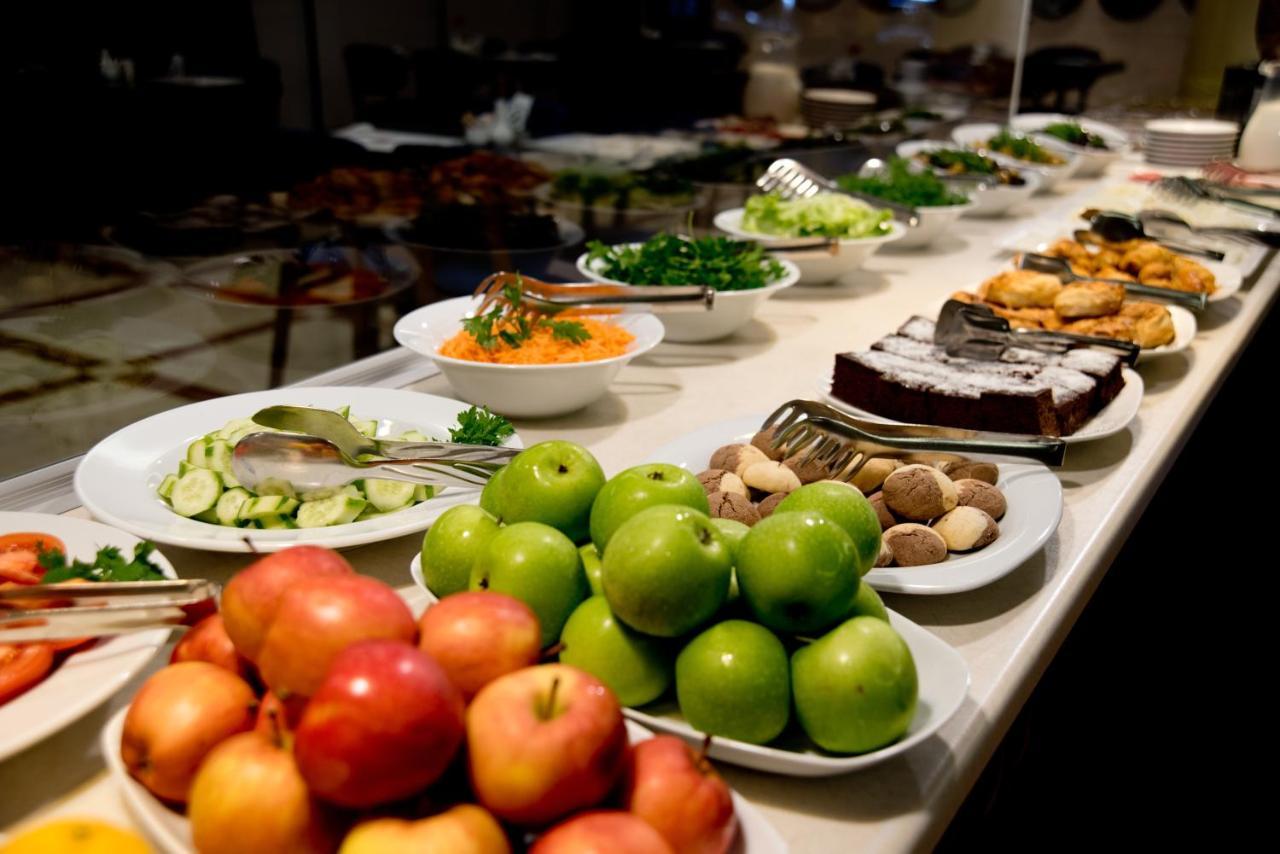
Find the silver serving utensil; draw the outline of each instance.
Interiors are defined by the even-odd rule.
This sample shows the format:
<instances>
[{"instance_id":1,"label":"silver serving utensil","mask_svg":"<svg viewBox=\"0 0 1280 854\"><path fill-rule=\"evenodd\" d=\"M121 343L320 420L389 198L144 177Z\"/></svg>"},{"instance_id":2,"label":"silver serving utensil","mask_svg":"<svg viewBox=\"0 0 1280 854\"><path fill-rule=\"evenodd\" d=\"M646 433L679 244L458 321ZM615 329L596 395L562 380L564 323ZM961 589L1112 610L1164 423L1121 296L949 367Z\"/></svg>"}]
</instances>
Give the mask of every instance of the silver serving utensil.
<instances>
[{"instance_id":1,"label":"silver serving utensil","mask_svg":"<svg viewBox=\"0 0 1280 854\"><path fill-rule=\"evenodd\" d=\"M1131 342L1093 336L1042 330L1014 330L1006 318L1000 317L988 306L951 299L945 303L936 322L934 340L951 356L992 361L999 360L1008 347L1021 348L1061 354L1074 347L1085 347L1112 350L1127 364L1134 365L1141 351L1139 346Z\"/></svg>"},{"instance_id":2,"label":"silver serving utensil","mask_svg":"<svg viewBox=\"0 0 1280 854\"><path fill-rule=\"evenodd\" d=\"M856 417L819 402L799 399L786 402L765 419L761 430L774 429L774 446L789 456L801 454L801 464L819 463L832 473L832 479L850 481L870 459L878 457L900 457L923 451L938 451L964 453L985 452L1033 458L1051 465L1060 465L1065 457L1066 443L1060 438L1036 437L935 426L880 423Z\"/></svg>"},{"instance_id":3,"label":"silver serving utensil","mask_svg":"<svg viewBox=\"0 0 1280 854\"><path fill-rule=\"evenodd\" d=\"M542 314L553 315L572 309L580 313L598 308L614 313L635 311L664 313L689 310L695 311L712 310L716 292L711 286L685 285L678 286L658 285L632 285L589 282L585 283L553 284L520 273L498 272L484 278L473 293L484 298L475 312L482 313L502 296L507 287L519 287L523 305Z\"/></svg>"},{"instance_id":4,"label":"silver serving utensil","mask_svg":"<svg viewBox=\"0 0 1280 854\"><path fill-rule=\"evenodd\" d=\"M261 409L250 419L262 426L326 439L336 445L349 457L358 458L364 454L393 458L412 457L419 454L435 453L444 443L433 441L426 442L382 439L364 436L345 418L335 411L319 408L279 405Z\"/></svg>"},{"instance_id":5,"label":"silver serving utensil","mask_svg":"<svg viewBox=\"0 0 1280 854\"><path fill-rule=\"evenodd\" d=\"M772 162L766 170L756 181L756 186L764 192L775 192L783 198L808 198L823 192L841 193L857 198L874 206L892 211L895 219L912 228L919 226L919 216L914 208L885 200L871 195L843 189L834 182L792 159L782 158Z\"/></svg>"},{"instance_id":6,"label":"silver serving utensil","mask_svg":"<svg viewBox=\"0 0 1280 854\"><path fill-rule=\"evenodd\" d=\"M249 434L238 441L233 450L231 464L233 474L244 487L255 492L263 485L288 484L298 493L333 491L355 481L368 477L421 484L470 488L481 487L504 465L518 453L518 449L444 443L416 443L435 452L415 458L360 460L346 454L332 441L314 436L263 432Z\"/></svg>"},{"instance_id":7,"label":"silver serving utensil","mask_svg":"<svg viewBox=\"0 0 1280 854\"><path fill-rule=\"evenodd\" d=\"M1272 247L1280 247L1280 231L1271 231L1261 227L1254 229L1224 226L1194 226L1175 213L1159 209L1146 209L1139 212L1137 216L1149 232L1165 229L1173 229L1193 235L1204 235L1242 241L1252 244L1260 244Z\"/></svg>"},{"instance_id":8,"label":"silver serving utensil","mask_svg":"<svg viewBox=\"0 0 1280 854\"><path fill-rule=\"evenodd\" d=\"M1082 217L1089 222L1092 232L1106 241L1120 243L1132 240L1145 240L1154 242L1170 250L1186 255L1201 257L1216 261L1224 260L1225 254L1218 250L1181 243L1164 239L1148 234L1141 220L1131 215L1119 212L1090 209L1082 212Z\"/></svg>"},{"instance_id":9,"label":"silver serving utensil","mask_svg":"<svg viewBox=\"0 0 1280 854\"><path fill-rule=\"evenodd\" d=\"M82 584L16 585L0 591L0 643L36 642L85 637L101 637L157 628L186 627L215 612L219 587L215 582L199 579L173 579L164 581L96 582ZM21 603L52 599L58 607L23 608Z\"/></svg>"},{"instance_id":10,"label":"silver serving utensil","mask_svg":"<svg viewBox=\"0 0 1280 854\"><path fill-rule=\"evenodd\" d=\"M1194 311L1203 311L1207 304L1207 296L1204 292L1197 293L1180 291L1167 288L1161 288L1123 280L1079 275L1074 272L1066 259L1036 253L1024 252L1015 260L1018 269L1030 270L1053 275L1065 284L1076 282L1096 281L1123 286L1127 293L1168 301L1188 308Z\"/></svg>"},{"instance_id":11,"label":"silver serving utensil","mask_svg":"<svg viewBox=\"0 0 1280 854\"><path fill-rule=\"evenodd\" d=\"M1203 182L1183 176L1161 178L1155 182L1154 188L1157 192L1166 194L1174 198L1206 201L1240 210L1255 215L1261 215L1272 219L1280 218L1280 210L1234 197L1209 188Z\"/></svg>"}]
</instances>

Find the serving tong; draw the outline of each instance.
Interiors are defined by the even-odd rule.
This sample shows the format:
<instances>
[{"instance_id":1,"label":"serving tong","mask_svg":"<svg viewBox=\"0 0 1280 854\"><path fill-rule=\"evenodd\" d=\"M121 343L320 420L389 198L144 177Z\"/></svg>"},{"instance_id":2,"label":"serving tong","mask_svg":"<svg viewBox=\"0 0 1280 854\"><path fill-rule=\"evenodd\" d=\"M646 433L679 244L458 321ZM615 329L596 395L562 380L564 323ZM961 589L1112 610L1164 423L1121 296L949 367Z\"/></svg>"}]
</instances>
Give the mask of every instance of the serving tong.
<instances>
[{"instance_id":1,"label":"serving tong","mask_svg":"<svg viewBox=\"0 0 1280 854\"><path fill-rule=\"evenodd\" d=\"M109 636L156 628L189 627L216 611L219 586L211 581L200 579L172 579L163 581L93 582L82 584L53 584L19 585L0 589L0 643L20 643Z\"/></svg>"},{"instance_id":2,"label":"serving tong","mask_svg":"<svg viewBox=\"0 0 1280 854\"><path fill-rule=\"evenodd\" d=\"M790 158L782 158L772 162L754 184L764 192L774 192L785 199L812 197L822 192L831 192L855 197L874 206L892 211L895 219L910 228L918 227L920 220L915 208L886 200L872 195L844 189L826 177Z\"/></svg>"},{"instance_id":3,"label":"serving tong","mask_svg":"<svg viewBox=\"0 0 1280 854\"><path fill-rule=\"evenodd\" d=\"M1108 242L1122 243L1132 240L1144 240L1154 242L1172 251L1187 255L1205 258L1210 260L1221 261L1225 259L1225 254L1217 250L1169 240L1150 234L1146 231L1144 224L1138 217L1119 212L1094 209L1087 209L1081 213L1081 217L1090 223L1092 232Z\"/></svg>"},{"instance_id":4,"label":"serving tong","mask_svg":"<svg viewBox=\"0 0 1280 854\"><path fill-rule=\"evenodd\" d=\"M1031 252L1023 252L1017 257L1015 264L1018 269L1050 274L1056 277L1065 284L1094 281L1122 286L1127 293L1159 299L1183 306L1194 311L1203 311L1207 305L1207 295L1202 292L1189 292L1157 287L1121 279L1114 279L1075 274L1067 259Z\"/></svg>"},{"instance_id":5,"label":"serving tong","mask_svg":"<svg viewBox=\"0 0 1280 854\"><path fill-rule=\"evenodd\" d=\"M881 423L853 416L820 402L797 399L783 404L766 418L760 429L774 430L773 447L789 456L801 455L800 465L821 464L832 474L832 479L847 482L853 479L871 459L880 457L899 458L922 452L956 452L955 461L964 460L963 453L994 453L1030 458L1052 465L1060 465L1065 457L1066 443L1060 438L1021 435L924 425Z\"/></svg>"},{"instance_id":6,"label":"serving tong","mask_svg":"<svg viewBox=\"0 0 1280 854\"><path fill-rule=\"evenodd\" d=\"M480 314L505 298L504 293L508 287L520 288L522 305L544 315L553 315L568 311L583 314L602 309L611 313L640 312L659 312L712 310L716 292L711 286L687 285L636 285L588 282L584 283L552 284L520 273L496 272L482 280L473 293L483 299L475 313Z\"/></svg>"},{"instance_id":7,"label":"serving tong","mask_svg":"<svg viewBox=\"0 0 1280 854\"><path fill-rule=\"evenodd\" d=\"M1175 213L1160 209L1146 209L1139 212L1137 217L1150 232L1154 228L1170 228L1196 236L1202 235L1246 242L1250 244L1280 247L1280 231L1273 231L1260 227L1255 229L1225 226L1194 226Z\"/></svg>"},{"instance_id":8,"label":"serving tong","mask_svg":"<svg viewBox=\"0 0 1280 854\"><path fill-rule=\"evenodd\" d=\"M1248 201L1210 188L1202 181L1183 176L1166 176L1157 180L1154 185L1156 192L1175 198L1205 201L1246 212L1257 216L1261 215L1273 220L1280 217L1280 209Z\"/></svg>"},{"instance_id":9,"label":"serving tong","mask_svg":"<svg viewBox=\"0 0 1280 854\"><path fill-rule=\"evenodd\" d=\"M1131 342L1093 336L1042 330L1014 330L1007 319L998 315L988 306L951 299L944 304L935 326L934 343L941 345L949 356L997 362L1009 347L1061 354L1075 347L1085 347L1115 351L1126 364L1134 365L1141 351L1139 346Z\"/></svg>"}]
</instances>

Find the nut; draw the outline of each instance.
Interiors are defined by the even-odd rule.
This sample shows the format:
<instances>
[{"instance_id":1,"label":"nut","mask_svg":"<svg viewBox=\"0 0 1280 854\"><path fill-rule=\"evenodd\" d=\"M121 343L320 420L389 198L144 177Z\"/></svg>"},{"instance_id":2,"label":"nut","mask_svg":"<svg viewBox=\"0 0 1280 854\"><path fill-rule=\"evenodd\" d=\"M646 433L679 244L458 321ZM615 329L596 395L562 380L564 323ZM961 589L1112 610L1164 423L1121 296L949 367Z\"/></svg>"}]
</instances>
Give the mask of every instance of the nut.
<instances>
[{"instance_id":1,"label":"nut","mask_svg":"<svg viewBox=\"0 0 1280 854\"><path fill-rule=\"evenodd\" d=\"M750 497L747 487L739 477L732 472L721 469L710 469L701 473L697 477L703 488L708 495L717 492L733 493L746 498Z\"/></svg>"},{"instance_id":2,"label":"nut","mask_svg":"<svg viewBox=\"0 0 1280 854\"><path fill-rule=\"evenodd\" d=\"M976 507L955 507L933 524L933 530L940 535L949 551L969 551L983 548L995 540L999 535L999 527L993 518L983 510Z\"/></svg>"},{"instance_id":3,"label":"nut","mask_svg":"<svg viewBox=\"0 0 1280 854\"><path fill-rule=\"evenodd\" d=\"M868 499L878 518L882 531L886 530L900 523L893 515L886 506L884 502L883 492L877 492Z\"/></svg>"},{"instance_id":4,"label":"nut","mask_svg":"<svg viewBox=\"0 0 1280 854\"><path fill-rule=\"evenodd\" d=\"M777 428L770 428L756 433L752 438L750 444L765 454L768 459L776 461L781 461L785 455L785 448L775 448L773 444L774 437L777 432Z\"/></svg>"},{"instance_id":5,"label":"nut","mask_svg":"<svg viewBox=\"0 0 1280 854\"><path fill-rule=\"evenodd\" d=\"M867 462L850 482L865 494L870 493L880 488L883 482L888 475L904 464L900 460L889 458L873 458Z\"/></svg>"},{"instance_id":6,"label":"nut","mask_svg":"<svg viewBox=\"0 0 1280 854\"><path fill-rule=\"evenodd\" d=\"M796 474L782 463L767 460L751 464L743 471L741 478L748 487L768 493L787 493L799 488L802 484Z\"/></svg>"},{"instance_id":7,"label":"nut","mask_svg":"<svg viewBox=\"0 0 1280 854\"><path fill-rule=\"evenodd\" d=\"M767 496L757 504L757 510L762 519L772 515L778 504L787 497L788 493L775 493Z\"/></svg>"},{"instance_id":8,"label":"nut","mask_svg":"<svg viewBox=\"0 0 1280 854\"><path fill-rule=\"evenodd\" d=\"M994 463L975 461L965 461L944 464L941 468L952 480L969 479L976 479L992 485L997 485L999 473L998 468Z\"/></svg>"},{"instance_id":9,"label":"nut","mask_svg":"<svg viewBox=\"0 0 1280 854\"><path fill-rule=\"evenodd\" d=\"M734 444L721 447L712 455L709 465L710 469L722 469L733 472L741 478L747 467L754 463L769 461L767 456L757 448L751 445Z\"/></svg>"},{"instance_id":10,"label":"nut","mask_svg":"<svg viewBox=\"0 0 1280 854\"><path fill-rule=\"evenodd\" d=\"M942 515L957 506L958 496L954 483L939 470L922 464L913 464L897 469L885 479L882 491L885 504L896 515L915 521L925 521Z\"/></svg>"},{"instance_id":11,"label":"nut","mask_svg":"<svg viewBox=\"0 0 1280 854\"><path fill-rule=\"evenodd\" d=\"M984 481L971 478L966 478L955 481L958 498L958 506L969 506L976 507L984 511L994 519L1001 519L1007 510L1007 502L1002 492L996 487Z\"/></svg>"},{"instance_id":12,"label":"nut","mask_svg":"<svg viewBox=\"0 0 1280 854\"><path fill-rule=\"evenodd\" d=\"M747 497L733 493L723 492L716 492L707 497L712 517L730 519L751 526L760 521L761 517L756 507Z\"/></svg>"},{"instance_id":13,"label":"nut","mask_svg":"<svg viewBox=\"0 0 1280 854\"><path fill-rule=\"evenodd\" d=\"M891 565L894 559L893 554L886 540L882 538L879 553L874 563L874 567L886 567Z\"/></svg>"},{"instance_id":14,"label":"nut","mask_svg":"<svg viewBox=\"0 0 1280 854\"><path fill-rule=\"evenodd\" d=\"M943 561L947 555L947 546L941 535L927 526L916 523L902 523L885 530L882 542L887 544L893 555L894 562L900 566L915 566L933 564Z\"/></svg>"},{"instance_id":15,"label":"nut","mask_svg":"<svg viewBox=\"0 0 1280 854\"><path fill-rule=\"evenodd\" d=\"M830 476L831 472L827 466L815 460L805 463L801 462L806 455L798 454L784 459L782 463L796 475L801 484L807 484L826 479Z\"/></svg>"}]
</instances>

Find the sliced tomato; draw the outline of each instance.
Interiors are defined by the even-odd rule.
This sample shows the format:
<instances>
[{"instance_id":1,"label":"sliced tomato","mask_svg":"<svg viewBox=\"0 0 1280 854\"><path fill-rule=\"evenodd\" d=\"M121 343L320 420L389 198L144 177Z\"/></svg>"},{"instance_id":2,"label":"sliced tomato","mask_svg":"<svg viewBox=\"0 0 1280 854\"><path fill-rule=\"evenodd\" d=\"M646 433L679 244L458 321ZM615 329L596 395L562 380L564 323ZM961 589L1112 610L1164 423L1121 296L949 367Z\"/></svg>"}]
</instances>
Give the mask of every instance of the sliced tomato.
<instances>
[{"instance_id":1,"label":"sliced tomato","mask_svg":"<svg viewBox=\"0 0 1280 854\"><path fill-rule=\"evenodd\" d=\"M0 536L0 579L23 584L38 584L44 575L44 569L37 563L40 550L65 553L65 546L61 540L48 534L31 532L21 532Z\"/></svg>"},{"instance_id":2,"label":"sliced tomato","mask_svg":"<svg viewBox=\"0 0 1280 854\"><path fill-rule=\"evenodd\" d=\"M24 692L40 681L52 668L55 653L48 644L36 643L22 645L0 644L0 705L5 703Z\"/></svg>"}]
</instances>

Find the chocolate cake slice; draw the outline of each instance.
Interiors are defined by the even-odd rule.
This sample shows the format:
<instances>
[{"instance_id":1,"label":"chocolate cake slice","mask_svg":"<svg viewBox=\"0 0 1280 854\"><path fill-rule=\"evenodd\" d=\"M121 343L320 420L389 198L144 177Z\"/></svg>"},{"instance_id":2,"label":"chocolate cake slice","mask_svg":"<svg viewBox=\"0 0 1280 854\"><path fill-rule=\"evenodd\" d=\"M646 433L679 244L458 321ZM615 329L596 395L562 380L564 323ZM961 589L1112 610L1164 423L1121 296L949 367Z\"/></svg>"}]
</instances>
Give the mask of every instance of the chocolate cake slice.
<instances>
[{"instance_id":1,"label":"chocolate cake slice","mask_svg":"<svg viewBox=\"0 0 1280 854\"><path fill-rule=\"evenodd\" d=\"M832 389L833 396L867 411L899 421L1056 436L1070 435L1115 398L1123 384L1120 360L1102 351L1073 350L1061 355L1017 348L1009 348L998 362L951 357L933 341L934 321L915 316L893 334L875 343L870 351L837 354Z\"/></svg>"}]
</instances>

